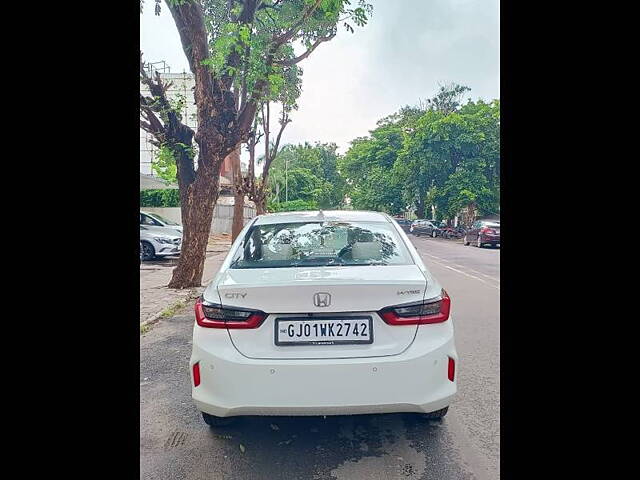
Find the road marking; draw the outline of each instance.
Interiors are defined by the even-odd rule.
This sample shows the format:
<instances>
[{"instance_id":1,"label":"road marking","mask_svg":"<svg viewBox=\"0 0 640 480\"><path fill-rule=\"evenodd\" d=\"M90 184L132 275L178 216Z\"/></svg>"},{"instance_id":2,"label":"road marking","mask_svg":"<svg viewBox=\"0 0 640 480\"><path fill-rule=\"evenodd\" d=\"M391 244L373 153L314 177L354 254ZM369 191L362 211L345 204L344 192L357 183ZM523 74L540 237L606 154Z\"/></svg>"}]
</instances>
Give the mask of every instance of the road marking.
<instances>
[{"instance_id":1,"label":"road marking","mask_svg":"<svg viewBox=\"0 0 640 480\"><path fill-rule=\"evenodd\" d=\"M451 265L453 265L459 268L468 270L477 274L485 277L498 283L500 283L500 280L496 278L491 276L475 270L467 266L464 266L451 262ZM447 262L447 260L437 256L425 253L423 254L439 260L443 262Z\"/></svg>"},{"instance_id":2,"label":"road marking","mask_svg":"<svg viewBox=\"0 0 640 480\"><path fill-rule=\"evenodd\" d=\"M500 290L500 287L492 284L488 282L483 279L452 267L443 263L432 260L436 263L444 267L459 273L466 276L477 280L495 289ZM433 258L441 259L432 255L424 253L427 256ZM465 267L460 267L463 268Z\"/></svg>"},{"instance_id":3,"label":"road marking","mask_svg":"<svg viewBox=\"0 0 640 480\"><path fill-rule=\"evenodd\" d=\"M500 280L485 274L481 272L479 272L469 267L461 266L462 265L452 264L460 268L465 268L468 270L477 274L485 277L498 283L500 283Z\"/></svg>"}]
</instances>

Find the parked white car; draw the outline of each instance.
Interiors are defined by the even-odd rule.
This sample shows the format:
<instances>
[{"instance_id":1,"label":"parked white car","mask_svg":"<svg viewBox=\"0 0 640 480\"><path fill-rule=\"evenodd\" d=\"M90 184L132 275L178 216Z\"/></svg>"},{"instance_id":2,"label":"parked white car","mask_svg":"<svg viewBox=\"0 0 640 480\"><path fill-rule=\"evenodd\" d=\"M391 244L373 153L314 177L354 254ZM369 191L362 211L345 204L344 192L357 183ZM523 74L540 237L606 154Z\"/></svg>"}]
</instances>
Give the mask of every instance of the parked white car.
<instances>
[{"instance_id":1,"label":"parked white car","mask_svg":"<svg viewBox=\"0 0 640 480\"><path fill-rule=\"evenodd\" d=\"M147 261L159 257L173 255L179 255L181 251L182 234L173 230L165 231L152 231L149 227L141 225L140 230L141 256L141 261Z\"/></svg>"},{"instance_id":2,"label":"parked white car","mask_svg":"<svg viewBox=\"0 0 640 480\"><path fill-rule=\"evenodd\" d=\"M406 234L392 218L383 213L348 211L282 213L258 216L247 224L233 245L218 273L197 302L190 367L193 399L207 424L213 426L227 424L231 417L245 415L329 415L395 412L416 412L431 418L443 418L456 392L456 354L449 296L426 268Z\"/></svg>"},{"instance_id":3,"label":"parked white car","mask_svg":"<svg viewBox=\"0 0 640 480\"><path fill-rule=\"evenodd\" d=\"M153 213L140 211L140 225L146 227L149 231L162 232L173 236L178 235L182 236L183 230L182 225L165 218L156 213Z\"/></svg>"}]
</instances>

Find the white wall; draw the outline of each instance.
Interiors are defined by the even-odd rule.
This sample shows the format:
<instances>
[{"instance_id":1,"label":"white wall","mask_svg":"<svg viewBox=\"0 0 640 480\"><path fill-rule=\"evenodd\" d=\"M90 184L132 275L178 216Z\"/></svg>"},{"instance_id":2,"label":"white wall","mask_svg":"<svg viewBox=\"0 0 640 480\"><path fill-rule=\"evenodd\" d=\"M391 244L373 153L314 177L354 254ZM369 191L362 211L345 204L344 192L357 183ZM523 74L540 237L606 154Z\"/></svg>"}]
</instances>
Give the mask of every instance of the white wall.
<instances>
[{"instance_id":1,"label":"white wall","mask_svg":"<svg viewBox=\"0 0 640 480\"><path fill-rule=\"evenodd\" d=\"M231 233L233 217L233 205L223 205L217 204L214 210L211 233ZM182 224L181 219L181 209L178 207L141 207L140 210L152 213L156 213L168 219L177 223ZM245 224L251 219L257 215L254 207L244 206L244 220L243 224Z\"/></svg>"}]
</instances>

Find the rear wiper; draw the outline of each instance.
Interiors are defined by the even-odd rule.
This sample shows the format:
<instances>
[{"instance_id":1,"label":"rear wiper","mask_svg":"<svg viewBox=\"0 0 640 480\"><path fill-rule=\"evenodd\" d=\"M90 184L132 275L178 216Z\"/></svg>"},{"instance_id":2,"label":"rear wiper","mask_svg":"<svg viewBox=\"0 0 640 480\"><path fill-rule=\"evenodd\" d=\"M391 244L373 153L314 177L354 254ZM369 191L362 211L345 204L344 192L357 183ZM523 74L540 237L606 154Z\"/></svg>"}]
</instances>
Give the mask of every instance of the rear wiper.
<instances>
[{"instance_id":1,"label":"rear wiper","mask_svg":"<svg viewBox=\"0 0 640 480\"><path fill-rule=\"evenodd\" d=\"M338 257L340 261L337 263L336 264L336 259L332 259L327 262L324 266L346 266L346 261Z\"/></svg>"}]
</instances>

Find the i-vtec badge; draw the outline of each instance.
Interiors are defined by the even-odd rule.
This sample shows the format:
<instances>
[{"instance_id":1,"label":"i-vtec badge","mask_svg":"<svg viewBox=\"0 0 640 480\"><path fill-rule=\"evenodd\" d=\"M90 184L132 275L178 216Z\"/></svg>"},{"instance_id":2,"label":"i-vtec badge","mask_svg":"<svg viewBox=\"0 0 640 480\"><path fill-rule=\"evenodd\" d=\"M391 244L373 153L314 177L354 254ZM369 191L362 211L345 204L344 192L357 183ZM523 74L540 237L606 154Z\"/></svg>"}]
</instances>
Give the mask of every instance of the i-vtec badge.
<instances>
[{"instance_id":1,"label":"i-vtec badge","mask_svg":"<svg viewBox=\"0 0 640 480\"><path fill-rule=\"evenodd\" d=\"M225 293L225 298L232 299L245 298L247 294L248 293Z\"/></svg>"},{"instance_id":2,"label":"i-vtec badge","mask_svg":"<svg viewBox=\"0 0 640 480\"><path fill-rule=\"evenodd\" d=\"M414 295L419 294L422 292L419 290L407 290L403 291L399 291L398 290L397 295Z\"/></svg>"}]
</instances>

